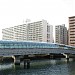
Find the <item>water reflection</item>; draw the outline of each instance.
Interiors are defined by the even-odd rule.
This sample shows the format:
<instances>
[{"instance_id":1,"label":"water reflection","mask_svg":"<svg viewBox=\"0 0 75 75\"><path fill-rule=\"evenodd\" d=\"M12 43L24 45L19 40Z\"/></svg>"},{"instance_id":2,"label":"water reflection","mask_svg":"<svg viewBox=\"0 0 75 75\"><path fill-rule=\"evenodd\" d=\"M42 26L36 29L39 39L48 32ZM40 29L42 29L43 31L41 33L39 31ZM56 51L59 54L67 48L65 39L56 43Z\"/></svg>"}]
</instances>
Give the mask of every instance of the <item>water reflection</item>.
<instances>
[{"instance_id":1,"label":"water reflection","mask_svg":"<svg viewBox=\"0 0 75 75\"><path fill-rule=\"evenodd\" d=\"M3 64L1 62L0 66L0 70L4 70L7 69L12 68L13 63L12 65L12 63L8 64L9 63Z\"/></svg>"},{"instance_id":2,"label":"water reflection","mask_svg":"<svg viewBox=\"0 0 75 75\"><path fill-rule=\"evenodd\" d=\"M37 61L33 60L35 61L31 61L31 65L30 63L31 67L30 69L23 69L23 65L19 66L21 67L17 66L13 66L15 65L13 63L7 64L9 63L4 64L0 64L0 75L75 75L75 61L71 61L67 63L65 60L35 60Z\"/></svg>"}]
</instances>

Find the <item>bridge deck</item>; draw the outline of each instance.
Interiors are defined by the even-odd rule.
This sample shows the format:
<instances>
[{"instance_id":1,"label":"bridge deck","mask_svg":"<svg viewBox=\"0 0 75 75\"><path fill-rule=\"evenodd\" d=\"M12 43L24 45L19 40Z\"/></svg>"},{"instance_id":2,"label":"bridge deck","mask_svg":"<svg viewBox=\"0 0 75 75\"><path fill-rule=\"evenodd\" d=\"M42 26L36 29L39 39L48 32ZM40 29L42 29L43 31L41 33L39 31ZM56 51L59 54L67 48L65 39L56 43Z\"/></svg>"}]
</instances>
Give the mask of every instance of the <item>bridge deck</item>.
<instances>
[{"instance_id":1,"label":"bridge deck","mask_svg":"<svg viewBox=\"0 0 75 75\"><path fill-rule=\"evenodd\" d=\"M65 53L75 54L75 50L71 50L63 49L54 49L56 48L52 49L45 49L47 48L42 49L32 48L30 49L0 49L0 56L11 55L23 55L36 54L44 54L55 53L57 54L62 53L60 54Z\"/></svg>"}]
</instances>

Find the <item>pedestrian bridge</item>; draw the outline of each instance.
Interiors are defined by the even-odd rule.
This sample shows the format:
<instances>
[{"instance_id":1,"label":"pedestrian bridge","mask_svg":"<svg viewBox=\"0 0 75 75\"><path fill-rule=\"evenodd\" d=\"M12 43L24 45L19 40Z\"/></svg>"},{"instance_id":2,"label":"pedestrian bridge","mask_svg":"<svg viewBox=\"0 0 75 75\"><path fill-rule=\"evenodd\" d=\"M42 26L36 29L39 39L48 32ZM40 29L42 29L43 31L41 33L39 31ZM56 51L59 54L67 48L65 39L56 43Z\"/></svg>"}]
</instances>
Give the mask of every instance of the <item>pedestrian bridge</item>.
<instances>
[{"instance_id":1,"label":"pedestrian bridge","mask_svg":"<svg viewBox=\"0 0 75 75\"><path fill-rule=\"evenodd\" d=\"M61 53L62 54L64 53L67 54L65 53L70 54L75 54L75 47L74 46L70 46L62 44L51 43L41 42L33 42L19 41L5 41L1 40L0 43L0 56L8 56L21 55L25 55L38 54L48 54L53 53L60 54Z\"/></svg>"}]
</instances>

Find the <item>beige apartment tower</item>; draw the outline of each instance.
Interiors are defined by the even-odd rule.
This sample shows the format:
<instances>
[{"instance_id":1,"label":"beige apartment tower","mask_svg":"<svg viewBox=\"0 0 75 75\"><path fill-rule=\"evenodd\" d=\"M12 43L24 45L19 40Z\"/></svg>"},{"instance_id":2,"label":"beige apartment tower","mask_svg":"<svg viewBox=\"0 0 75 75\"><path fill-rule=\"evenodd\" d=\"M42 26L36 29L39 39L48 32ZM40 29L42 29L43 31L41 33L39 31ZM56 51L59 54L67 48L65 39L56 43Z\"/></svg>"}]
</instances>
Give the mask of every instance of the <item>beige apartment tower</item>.
<instances>
[{"instance_id":1,"label":"beige apartment tower","mask_svg":"<svg viewBox=\"0 0 75 75\"><path fill-rule=\"evenodd\" d=\"M2 39L5 40L11 40L24 41L31 41L44 42L48 42L53 43L53 27L54 26L50 25L49 24L46 20L42 20L40 21L34 22L25 24L19 25L13 27L2 29L2 35L3 33Z\"/></svg>"},{"instance_id":2,"label":"beige apartment tower","mask_svg":"<svg viewBox=\"0 0 75 75\"><path fill-rule=\"evenodd\" d=\"M55 26L55 42L61 44L66 44L67 46L67 27L66 29L65 24L61 24L63 25L59 25Z\"/></svg>"},{"instance_id":3,"label":"beige apartment tower","mask_svg":"<svg viewBox=\"0 0 75 75\"><path fill-rule=\"evenodd\" d=\"M68 41L69 45L74 46L75 46L75 16L71 16L73 17L69 17L69 35L68 33L69 37L69 40Z\"/></svg>"}]
</instances>

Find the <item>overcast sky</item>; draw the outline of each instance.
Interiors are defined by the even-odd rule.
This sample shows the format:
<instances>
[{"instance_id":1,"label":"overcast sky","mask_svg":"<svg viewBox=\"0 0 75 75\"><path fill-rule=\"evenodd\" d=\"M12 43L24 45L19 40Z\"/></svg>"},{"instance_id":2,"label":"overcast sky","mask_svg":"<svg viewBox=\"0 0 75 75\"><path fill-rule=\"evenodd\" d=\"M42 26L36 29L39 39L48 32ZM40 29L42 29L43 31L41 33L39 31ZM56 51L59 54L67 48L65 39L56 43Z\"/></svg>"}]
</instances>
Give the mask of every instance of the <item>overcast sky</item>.
<instances>
[{"instance_id":1,"label":"overcast sky","mask_svg":"<svg viewBox=\"0 0 75 75\"><path fill-rule=\"evenodd\" d=\"M14 26L16 25L23 24L23 20L24 21L27 19L31 19L32 23L34 21L38 21L44 19L48 21L49 23L49 24L53 25L53 26L62 24L66 24L66 27L68 27L68 17L71 16L75 16L75 0L0 0L0 35L1 33L1 29ZM1 40L1 35L0 38Z\"/></svg>"}]
</instances>

